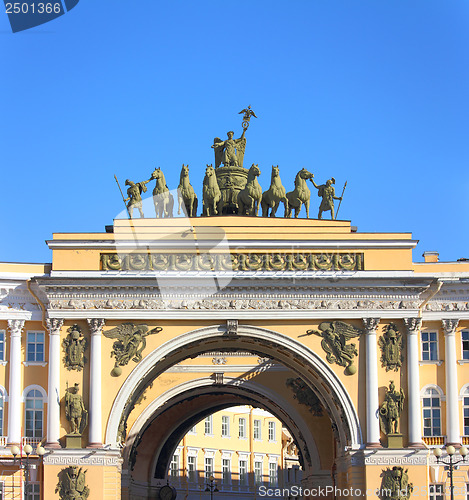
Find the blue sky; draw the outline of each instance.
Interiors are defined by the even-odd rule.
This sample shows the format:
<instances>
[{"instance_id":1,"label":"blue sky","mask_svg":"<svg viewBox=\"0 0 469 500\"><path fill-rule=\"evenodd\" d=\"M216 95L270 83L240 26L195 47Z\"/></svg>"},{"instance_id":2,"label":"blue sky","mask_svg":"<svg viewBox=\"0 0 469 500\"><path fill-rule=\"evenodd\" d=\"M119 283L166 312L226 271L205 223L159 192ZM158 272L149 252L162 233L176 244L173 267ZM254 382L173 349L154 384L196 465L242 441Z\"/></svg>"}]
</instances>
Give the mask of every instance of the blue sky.
<instances>
[{"instance_id":1,"label":"blue sky","mask_svg":"<svg viewBox=\"0 0 469 500\"><path fill-rule=\"evenodd\" d=\"M321 184L334 175L338 192L348 182L339 218L350 220L362 232L410 232L420 241L413 259L419 261L424 250L437 250L445 261L469 256L468 206L469 178L469 2L465 0L343 0L203 2L143 0L81 0L73 10L50 23L12 35L6 14L0 13L0 44L2 70L0 80L0 161L3 184L1 261L49 262L52 258L44 242L55 232L101 232L124 207L113 176L144 181L158 165L164 171L169 188L177 188L182 162L190 165L190 179L200 198L205 165L213 162L213 137L226 137L227 130L241 131L239 111L250 104L257 114L248 131L245 164L259 163L262 189L269 188L271 164L279 165L283 185L291 191L296 172L305 166ZM314 189L311 196L312 214L315 218L319 200Z\"/></svg>"}]
</instances>

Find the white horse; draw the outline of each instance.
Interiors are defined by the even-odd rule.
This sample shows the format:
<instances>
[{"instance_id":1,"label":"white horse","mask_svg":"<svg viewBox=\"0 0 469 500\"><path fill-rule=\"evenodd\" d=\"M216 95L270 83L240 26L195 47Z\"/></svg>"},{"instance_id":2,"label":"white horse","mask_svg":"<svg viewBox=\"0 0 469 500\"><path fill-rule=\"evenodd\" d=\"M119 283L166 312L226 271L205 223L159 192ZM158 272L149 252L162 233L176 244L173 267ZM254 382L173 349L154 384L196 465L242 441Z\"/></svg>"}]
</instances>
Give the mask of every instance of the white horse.
<instances>
[{"instance_id":1,"label":"white horse","mask_svg":"<svg viewBox=\"0 0 469 500\"><path fill-rule=\"evenodd\" d=\"M261 203L262 211L262 216L265 217L269 216L269 209L271 209L270 213L270 217L275 217L281 201L284 203L285 211L285 216L288 210L288 201L286 197L286 191L281 182L278 165L276 166L272 166L271 183L270 188L262 194L262 199Z\"/></svg>"},{"instance_id":2,"label":"white horse","mask_svg":"<svg viewBox=\"0 0 469 500\"><path fill-rule=\"evenodd\" d=\"M153 191L153 199L155 208L156 218L169 217L173 217L173 213L174 199L167 186L164 175L160 168L153 170L151 178L156 180L156 185Z\"/></svg>"},{"instance_id":3,"label":"white horse","mask_svg":"<svg viewBox=\"0 0 469 500\"><path fill-rule=\"evenodd\" d=\"M238 193L237 201L238 203L238 215L253 215L257 216L262 197L262 190L257 178L262 173L257 165L253 163L248 172L247 182L245 188Z\"/></svg>"},{"instance_id":4,"label":"white horse","mask_svg":"<svg viewBox=\"0 0 469 500\"><path fill-rule=\"evenodd\" d=\"M207 216L218 215L218 208L221 198L221 193L216 176L215 170L212 165L207 165L206 170L205 176L203 182L203 214L201 215Z\"/></svg>"},{"instance_id":5,"label":"white horse","mask_svg":"<svg viewBox=\"0 0 469 500\"><path fill-rule=\"evenodd\" d=\"M183 164L182 167L180 177L180 182L178 188L178 215L181 211L182 204L184 204L188 217L196 217L197 211L198 201L197 196L189 180L189 170L188 165Z\"/></svg>"}]
</instances>

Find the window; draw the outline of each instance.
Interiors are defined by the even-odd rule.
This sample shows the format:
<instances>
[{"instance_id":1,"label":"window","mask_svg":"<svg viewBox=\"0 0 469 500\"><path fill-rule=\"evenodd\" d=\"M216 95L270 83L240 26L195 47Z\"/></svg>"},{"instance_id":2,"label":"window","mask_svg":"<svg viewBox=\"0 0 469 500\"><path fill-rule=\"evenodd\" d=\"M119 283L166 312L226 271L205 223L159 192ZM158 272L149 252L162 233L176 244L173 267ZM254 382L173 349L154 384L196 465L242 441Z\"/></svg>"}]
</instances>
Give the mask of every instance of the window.
<instances>
[{"instance_id":1,"label":"window","mask_svg":"<svg viewBox=\"0 0 469 500\"><path fill-rule=\"evenodd\" d=\"M231 484L231 461L228 459L222 459L222 480L223 484Z\"/></svg>"},{"instance_id":2,"label":"window","mask_svg":"<svg viewBox=\"0 0 469 500\"><path fill-rule=\"evenodd\" d=\"M40 497L40 484L38 483L29 483L28 486L28 491L25 490L25 497L26 497L30 500L41 500ZM4 496L0 496L0 500L2 500Z\"/></svg>"},{"instance_id":3,"label":"window","mask_svg":"<svg viewBox=\"0 0 469 500\"><path fill-rule=\"evenodd\" d=\"M212 415L209 416L205 418L205 434L208 435L212 435L213 433L213 428Z\"/></svg>"},{"instance_id":4,"label":"window","mask_svg":"<svg viewBox=\"0 0 469 500\"><path fill-rule=\"evenodd\" d=\"M254 439L259 440L261 439L261 421L259 420L254 420L253 427L253 437Z\"/></svg>"},{"instance_id":5,"label":"window","mask_svg":"<svg viewBox=\"0 0 469 500\"><path fill-rule=\"evenodd\" d=\"M246 419L244 418L239 418L239 438L246 438Z\"/></svg>"},{"instance_id":6,"label":"window","mask_svg":"<svg viewBox=\"0 0 469 500\"><path fill-rule=\"evenodd\" d=\"M254 464L254 474L255 484L258 485L262 483L262 465L263 465L261 461L255 461Z\"/></svg>"},{"instance_id":7,"label":"window","mask_svg":"<svg viewBox=\"0 0 469 500\"><path fill-rule=\"evenodd\" d=\"M222 416L222 436L225 437L229 437L230 431L229 433L229 428L230 420L229 416Z\"/></svg>"},{"instance_id":8,"label":"window","mask_svg":"<svg viewBox=\"0 0 469 500\"><path fill-rule=\"evenodd\" d=\"M170 477L175 478L178 476L179 468L179 456L174 454L170 463Z\"/></svg>"},{"instance_id":9,"label":"window","mask_svg":"<svg viewBox=\"0 0 469 500\"><path fill-rule=\"evenodd\" d=\"M423 403L423 433L424 437L441 436L441 409L440 396L437 390L433 388L429 388L424 392Z\"/></svg>"},{"instance_id":10,"label":"window","mask_svg":"<svg viewBox=\"0 0 469 500\"><path fill-rule=\"evenodd\" d=\"M469 386L468 389L467 387L463 396L463 432L464 436L469 436Z\"/></svg>"},{"instance_id":11,"label":"window","mask_svg":"<svg viewBox=\"0 0 469 500\"><path fill-rule=\"evenodd\" d=\"M430 484L429 487L429 499L434 500L444 500L444 485L442 484Z\"/></svg>"},{"instance_id":12,"label":"window","mask_svg":"<svg viewBox=\"0 0 469 500\"><path fill-rule=\"evenodd\" d=\"M465 360L469 360L469 331L465 330L467 331L462 331L461 336L462 334L462 359Z\"/></svg>"},{"instance_id":13,"label":"window","mask_svg":"<svg viewBox=\"0 0 469 500\"><path fill-rule=\"evenodd\" d=\"M0 500L3 500L4 498L4 481L0 481Z\"/></svg>"},{"instance_id":14,"label":"window","mask_svg":"<svg viewBox=\"0 0 469 500\"><path fill-rule=\"evenodd\" d=\"M241 486L246 486L248 483L247 462L246 460L240 460L239 463L239 482Z\"/></svg>"},{"instance_id":15,"label":"window","mask_svg":"<svg viewBox=\"0 0 469 500\"><path fill-rule=\"evenodd\" d=\"M422 348L422 361L434 361L438 360L438 351L437 332L421 332Z\"/></svg>"},{"instance_id":16,"label":"window","mask_svg":"<svg viewBox=\"0 0 469 500\"><path fill-rule=\"evenodd\" d=\"M44 362L44 332L27 332L27 362Z\"/></svg>"},{"instance_id":17,"label":"window","mask_svg":"<svg viewBox=\"0 0 469 500\"><path fill-rule=\"evenodd\" d=\"M213 458L209 457L205 457L205 478L208 482L210 476L213 474Z\"/></svg>"},{"instance_id":18,"label":"window","mask_svg":"<svg viewBox=\"0 0 469 500\"><path fill-rule=\"evenodd\" d=\"M0 361L5 361L5 331L1 330L0 331ZM1 500L1 496L0 499Z\"/></svg>"},{"instance_id":19,"label":"window","mask_svg":"<svg viewBox=\"0 0 469 500\"><path fill-rule=\"evenodd\" d=\"M188 433L192 434L196 434L196 425L195 425L190 429L189 429Z\"/></svg>"},{"instance_id":20,"label":"window","mask_svg":"<svg viewBox=\"0 0 469 500\"><path fill-rule=\"evenodd\" d=\"M270 462L269 465L269 485L272 486L276 486L278 481L278 470L277 463Z\"/></svg>"},{"instance_id":21,"label":"window","mask_svg":"<svg viewBox=\"0 0 469 500\"><path fill-rule=\"evenodd\" d=\"M275 441L275 426L276 428L275 422L271 421L269 421L268 424L268 440L271 441Z\"/></svg>"},{"instance_id":22,"label":"window","mask_svg":"<svg viewBox=\"0 0 469 500\"><path fill-rule=\"evenodd\" d=\"M196 480L196 457L194 456L188 456L187 458L188 460L187 465L188 481L192 483L197 481Z\"/></svg>"},{"instance_id":23,"label":"window","mask_svg":"<svg viewBox=\"0 0 469 500\"><path fill-rule=\"evenodd\" d=\"M43 436L43 398L41 392L38 390L33 389L28 392L25 399L25 437L42 438Z\"/></svg>"}]
</instances>

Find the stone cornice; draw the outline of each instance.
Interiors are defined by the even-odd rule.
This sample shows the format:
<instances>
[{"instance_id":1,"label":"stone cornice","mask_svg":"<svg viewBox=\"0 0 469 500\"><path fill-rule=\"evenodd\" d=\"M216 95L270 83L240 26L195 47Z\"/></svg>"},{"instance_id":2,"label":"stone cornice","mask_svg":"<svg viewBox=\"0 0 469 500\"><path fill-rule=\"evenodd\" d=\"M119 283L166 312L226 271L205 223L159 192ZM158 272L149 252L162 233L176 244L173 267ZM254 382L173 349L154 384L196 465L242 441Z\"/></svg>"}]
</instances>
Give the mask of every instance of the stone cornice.
<instances>
[{"instance_id":1,"label":"stone cornice","mask_svg":"<svg viewBox=\"0 0 469 500\"><path fill-rule=\"evenodd\" d=\"M52 240L46 241L50 249L110 249L129 250L144 249L189 249L194 250L196 246L200 249L221 249L227 251L234 249L319 249L382 249L388 248L397 249L414 249L419 240L402 239L378 240L352 238L354 239L306 240L271 240L267 241L257 240L232 240L222 243L218 240L197 240L191 239L184 241L180 239L174 240L165 239L145 240Z\"/></svg>"}]
</instances>

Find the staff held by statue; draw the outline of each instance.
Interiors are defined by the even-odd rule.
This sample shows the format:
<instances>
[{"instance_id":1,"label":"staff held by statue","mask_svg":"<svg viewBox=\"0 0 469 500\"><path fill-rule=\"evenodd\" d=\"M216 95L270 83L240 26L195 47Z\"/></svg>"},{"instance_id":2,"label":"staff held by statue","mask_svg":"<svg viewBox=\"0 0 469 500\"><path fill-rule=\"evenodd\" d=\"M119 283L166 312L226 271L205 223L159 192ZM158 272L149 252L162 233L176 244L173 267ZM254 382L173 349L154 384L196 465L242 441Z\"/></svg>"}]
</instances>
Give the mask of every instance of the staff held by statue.
<instances>
[{"instance_id":1,"label":"staff held by statue","mask_svg":"<svg viewBox=\"0 0 469 500\"><path fill-rule=\"evenodd\" d=\"M124 204L127 212L130 220L131 216L131 215L126 203L125 198L124 196L118 180L115 174L114 175L115 179L122 197Z\"/></svg>"},{"instance_id":2,"label":"staff held by statue","mask_svg":"<svg viewBox=\"0 0 469 500\"><path fill-rule=\"evenodd\" d=\"M339 202L339 203L336 214L336 219L337 219L341 204L345 190L347 185L347 180L344 185L340 201Z\"/></svg>"}]
</instances>

